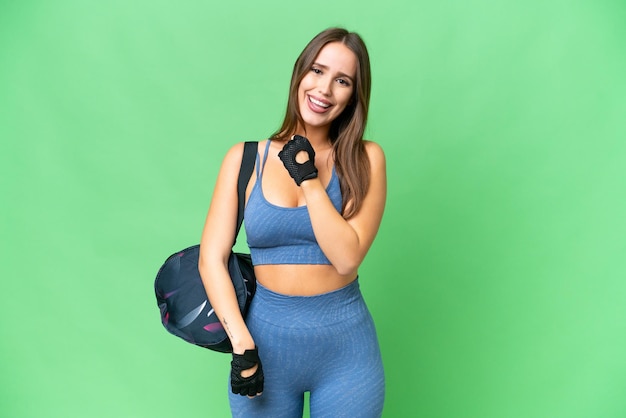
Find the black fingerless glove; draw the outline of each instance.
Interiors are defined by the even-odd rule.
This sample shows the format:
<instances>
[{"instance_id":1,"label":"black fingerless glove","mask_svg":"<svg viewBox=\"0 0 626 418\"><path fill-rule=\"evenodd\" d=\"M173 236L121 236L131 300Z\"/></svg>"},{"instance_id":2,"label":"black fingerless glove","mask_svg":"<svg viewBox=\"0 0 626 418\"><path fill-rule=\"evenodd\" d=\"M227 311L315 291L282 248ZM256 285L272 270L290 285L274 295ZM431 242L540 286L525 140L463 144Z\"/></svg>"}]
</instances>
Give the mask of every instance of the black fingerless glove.
<instances>
[{"instance_id":1,"label":"black fingerless glove","mask_svg":"<svg viewBox=\"0 0 626 418\"><path fill-rule=\"evenodd\" d=\"M233 394L239 394L245 396L254 396L263 392L264 378L261 362L258 354L258 350L256 347L252 350L246 350L243 355L233 353L233 359L231 363L231 386ZM241 372L254 367L256 365L258 365L257 369L254 374L246 378L242 377Z\"/></svg>"},{"instance_id":2,"label":"black fingerless glove","mask_svg":"<svg viewBox=\"0 0 626 418\"><path fill-rule=\"evenodd\" d=\"M293 139L287 142L283 148L278 154L285 167L298 186L305 180L317 178L318 172L314 162L315 152L307 138L296 134ZM298 163L296 160L296 155L301 151L308 152L309 160L303 163Z\"/></svg>"}]
</instances>

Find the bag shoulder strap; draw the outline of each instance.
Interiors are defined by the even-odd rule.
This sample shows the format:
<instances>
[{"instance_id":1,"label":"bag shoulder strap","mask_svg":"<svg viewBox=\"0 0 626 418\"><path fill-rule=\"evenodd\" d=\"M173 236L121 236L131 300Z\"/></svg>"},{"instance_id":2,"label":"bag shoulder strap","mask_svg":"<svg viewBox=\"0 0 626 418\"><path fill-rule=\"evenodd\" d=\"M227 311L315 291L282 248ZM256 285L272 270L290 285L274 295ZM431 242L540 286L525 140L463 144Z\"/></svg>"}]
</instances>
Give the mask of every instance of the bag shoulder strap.
<instances>
[{"instance_id":1,"label":"bag shoulder strap","mask_svg":"<svg viewBox=\"0 0 626 418\"><path fill-rule=\"evenodd\" d=\"M244 216L245 192L254 168L255 161L258 147L258 141L248 141L244 143L243 156L238 178L238 205L237 224L235 234L235 241L240 230Z\"/></svg>"}]
</instances>

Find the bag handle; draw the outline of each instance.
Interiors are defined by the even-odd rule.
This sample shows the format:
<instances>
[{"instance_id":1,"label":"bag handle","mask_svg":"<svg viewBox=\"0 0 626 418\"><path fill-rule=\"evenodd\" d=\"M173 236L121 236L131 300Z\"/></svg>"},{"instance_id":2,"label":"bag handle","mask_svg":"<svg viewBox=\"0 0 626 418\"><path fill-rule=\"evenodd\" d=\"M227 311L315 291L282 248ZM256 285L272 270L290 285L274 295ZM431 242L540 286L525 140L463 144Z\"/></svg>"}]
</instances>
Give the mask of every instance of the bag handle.
<instances>
[{"instance_id":1,"label":"bag handle","mask_svg":"<svg viewBox=\"0 0 626 418\"><path fill-rule=\"evenodd\" d=\"M244 216L245 194L246 189L253 171L258 147L258 141L246 141L244 144L244 148L242 160L238 178L238 205L237 224L235 234L235 240L234 245L242 224Z\"/></svg>"}]
</instances>

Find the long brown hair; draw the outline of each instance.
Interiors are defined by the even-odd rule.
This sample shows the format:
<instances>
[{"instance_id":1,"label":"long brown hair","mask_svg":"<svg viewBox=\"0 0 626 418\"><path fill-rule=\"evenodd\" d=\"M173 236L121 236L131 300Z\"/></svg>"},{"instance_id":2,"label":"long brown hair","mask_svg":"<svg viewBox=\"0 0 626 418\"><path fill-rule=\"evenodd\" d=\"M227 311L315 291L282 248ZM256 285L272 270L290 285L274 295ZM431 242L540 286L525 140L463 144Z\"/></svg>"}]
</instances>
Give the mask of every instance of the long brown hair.
<instances>
[{"instance_id":1,"label":"long brown hair","mask_svg":"<svg viewBox=\"0 0 626 418\"><path fill-rule=\"evenodd\" d=\"M339 178L343 198L342 207L343 218L350 219L360 210L369 186L370 172L369 160L364 147L363 137L368 115L371 85L371 74L369 57L365 44L359 35L341 28L330 28L316 35L303 50L294 65L285 117L281 127L271 138L277 140L285 140L295 133L298 125L305 126L298 105L298 88L301 81L310 70L320 50L327 44L333 42L340 42L350 49L357 57L357 67L352 98L342 113L332 122L329 132L329 138L333 147L336 171Z\"/></svg>"}]
</instances>

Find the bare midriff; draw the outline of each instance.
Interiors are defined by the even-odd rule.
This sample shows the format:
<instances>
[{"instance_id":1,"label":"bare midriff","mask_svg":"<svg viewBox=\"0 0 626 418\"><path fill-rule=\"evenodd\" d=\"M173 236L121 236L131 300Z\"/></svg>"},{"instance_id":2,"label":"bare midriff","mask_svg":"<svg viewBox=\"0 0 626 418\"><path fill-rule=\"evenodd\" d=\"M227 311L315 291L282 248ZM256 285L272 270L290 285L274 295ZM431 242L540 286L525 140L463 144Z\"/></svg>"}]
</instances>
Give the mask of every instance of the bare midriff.
<instances>
[{"instance_id":1,"label":"bare midriff","mask_svg":"<svg viewBox=\"0 0 626 418\"><path fill-rule=\"evenodd\" d=\"M340 275L332 265L261 265L255 266L255 274L258 282L266 288L277 293L294 296L311 296L330 292L342 288L354 281L356 277L356 273L345 275Z\"/></svg>"}]
</instances>

